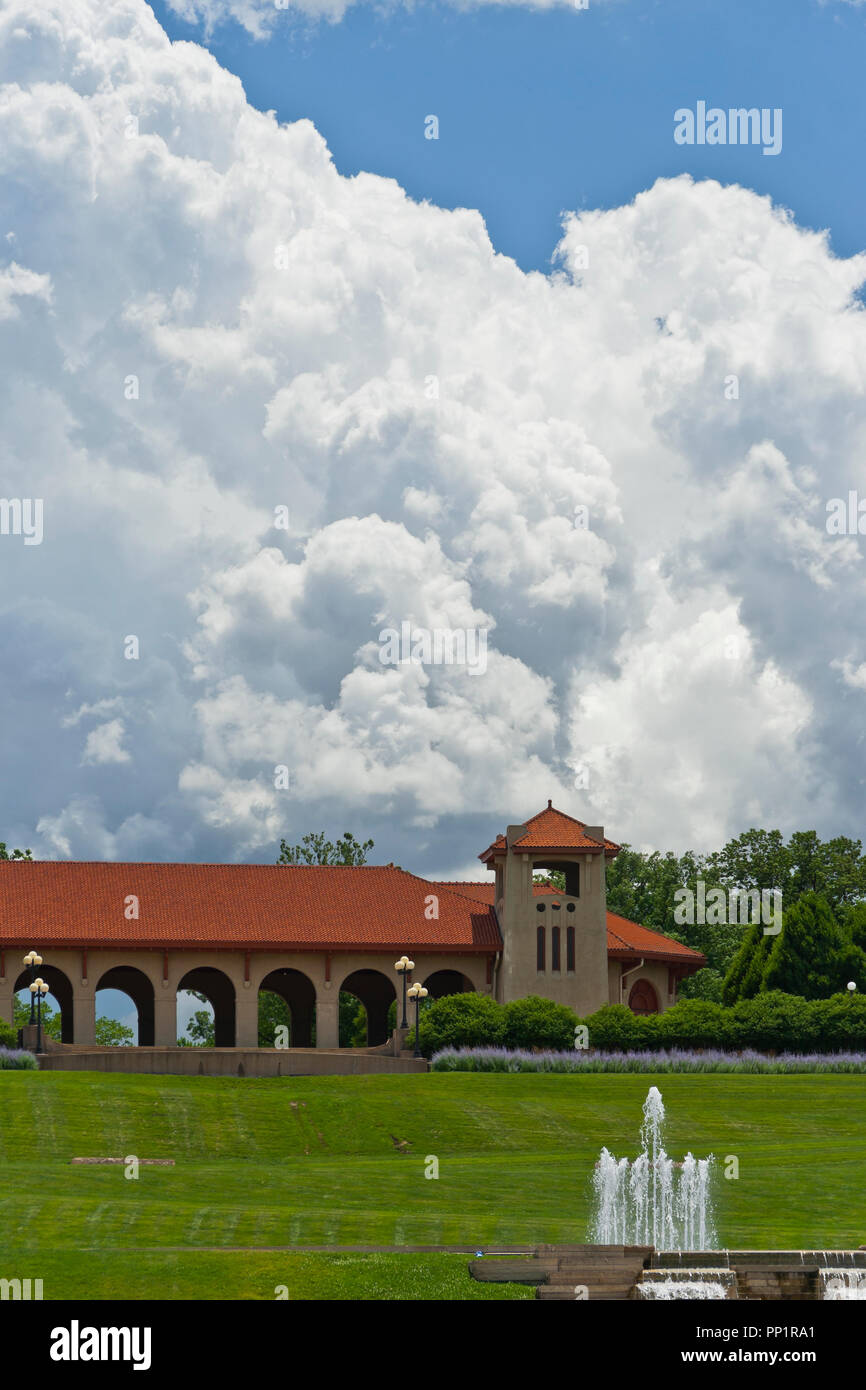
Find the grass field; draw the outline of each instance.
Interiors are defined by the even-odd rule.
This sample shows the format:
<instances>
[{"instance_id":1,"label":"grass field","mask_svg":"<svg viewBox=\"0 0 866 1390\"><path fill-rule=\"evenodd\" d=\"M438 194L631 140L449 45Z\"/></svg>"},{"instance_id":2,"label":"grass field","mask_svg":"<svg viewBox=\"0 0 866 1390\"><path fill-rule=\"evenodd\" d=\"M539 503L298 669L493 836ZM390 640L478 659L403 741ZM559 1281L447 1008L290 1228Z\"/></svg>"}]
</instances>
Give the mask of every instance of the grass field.
<instances>
[{"instance_id":1,"label":"grass field","mask_svg":"<svg viewBox=\"0 0 866 1390\"><path fill-rule=\"evenodd\" d=\"M524 1297L527 1290L469 1282L465 1255L303 1254L275 1248L309 1245L512 1245L585 1240L592 1167L603 1143L619 1156L635 1156L642 1101L650 1084L660 1085L668 1111L668 1152L738 1156L740 1177L716 1184L720 1242L732 1248L848 1248L866 1243L866 1078L857 1076L428 1075L250 1080L61 1073L1 1073L0 1082L0 1277L42 1277L47 1297L273 1298L276 1285L287 1285L290 1298ZM138 1180L126 1180L122 1168L70 1166L72 1156L174 1157L174 1168L141 1168ZM425 1178L426 1158L439 1158L439 1180Z\"/></svg>"}]
</instances>

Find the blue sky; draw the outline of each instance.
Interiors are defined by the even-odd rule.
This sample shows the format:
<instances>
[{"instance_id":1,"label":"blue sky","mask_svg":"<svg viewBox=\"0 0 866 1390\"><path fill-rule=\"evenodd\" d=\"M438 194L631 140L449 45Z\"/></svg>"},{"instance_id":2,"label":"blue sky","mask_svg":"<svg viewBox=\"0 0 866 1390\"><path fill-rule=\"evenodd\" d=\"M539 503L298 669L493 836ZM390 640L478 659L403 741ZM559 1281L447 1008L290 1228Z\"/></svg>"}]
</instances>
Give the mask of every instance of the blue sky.
<instances>
[{"instance_id":1,"label":"blue sky","mask_svg":"<svg viewBox=\"0 0 866 1390\"><path fill-rule=\"evenodd\" d=\"M546 269L558 237L561 210L619 206L660 177L683 173L741 183L791 209L800 225L829 229L836 254L850 255L864 246L866 110L861 94L866 66L866 9L831 0L725 0L614 0L583 11L485 7L465 12L433 3L383 14L367 4L356 5L336 24L294 21L282 13L269 40L257 41L231 20L206 39L201 26L184 23L158 0L153 9L170 35L206 43L222 65L241 78L250 103L287 121L309 116L326 138L341 174L366 170L396 178L411 195L447 207L477 207L484 215L494 246L528 269ZM673 111L701 99L711 105L783 108L784 142L780 156L764 156L758 147L686 147L673 144ZM439 141L423 139L423 118L432 112L441 120Z\"/></svg>"}]
</instances>

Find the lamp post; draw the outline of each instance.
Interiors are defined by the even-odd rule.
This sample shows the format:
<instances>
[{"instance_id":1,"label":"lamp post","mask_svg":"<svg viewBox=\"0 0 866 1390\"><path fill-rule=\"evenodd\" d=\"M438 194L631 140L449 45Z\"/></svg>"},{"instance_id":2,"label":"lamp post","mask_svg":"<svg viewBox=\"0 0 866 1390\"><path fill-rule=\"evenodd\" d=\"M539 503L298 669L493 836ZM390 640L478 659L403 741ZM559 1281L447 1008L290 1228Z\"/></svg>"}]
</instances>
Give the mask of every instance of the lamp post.
<instances>
[{"instance_id":1,"label":"lamp post","mask_svg":"<svg viewBox=\"0 0 866 1390\"><path fill-rule=\"evenodd\" d=\"M420 1000L428 996L428 990L419 983L415 983L408 990L408 997L415 1000L415 1034L414 1057L419 1058L421 1055L419 1034L420 1032Z\"/></svg>"},{"instance_id":2,"label":"lamp post","mask_svg":"<svg viewBox=\"0 0 866 1390\"><path fill-rule=\"evenodd\" d=\"M395 970L402 975L402 1022L400 1027L404 1029L408 1028L407 1015L407 979L408 975L414 968L414 963L404 954L395 964Z\"/></svg>"},{"instance_id":3,"label":"lamp post","mask_svg":"<svg viewBox=\"0 0 866 1390\"><path fill-rule=\"evenodd\" d=\"M49 986L40 978L39 977L30 985L31 995L31 1004L35 998L37 1014L37 1053L42 1053L42 1031L41 1008L42 999L49 991Z\"/></svg>"},{"instance_id":4,"label":"lamp post","mask_svg":"<svg viewBox=\"0 0 866 1390\"><path fill-rule=\"evenodd\" d=\"M22 959L29 972L29 985L31 989L31 1006L29 1023L32 1025L35 1021L35 993L32 988L37 968L42 964L42 958L36 951L32 950Z\"/></svg>"},{"instance_id":5,"label":"lamp post","mask_svg":"<svg viewBox=\"0 0 866 1390\"><path fill-rule=\"evenodd\" d=\"M847 984L847 989L849 993L849 997L853 999L853 997L857 987L855 981L849 981Z\"/></svg>"}]
</instances>

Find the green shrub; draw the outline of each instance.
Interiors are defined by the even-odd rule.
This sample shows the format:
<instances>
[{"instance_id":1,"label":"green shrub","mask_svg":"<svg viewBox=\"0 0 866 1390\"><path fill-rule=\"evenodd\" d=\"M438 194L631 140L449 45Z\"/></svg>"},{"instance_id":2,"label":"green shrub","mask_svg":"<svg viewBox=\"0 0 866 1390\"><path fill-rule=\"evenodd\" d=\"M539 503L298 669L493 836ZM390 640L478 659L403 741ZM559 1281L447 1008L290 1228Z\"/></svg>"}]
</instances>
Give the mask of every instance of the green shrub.
<instances>
[{"instance_id":1,"label":"green shrub","mask_svg":"<svg viewBox=\"0 0 866 1390\"><path fill-rule=\"evenodd\" d=\"M583 1020L588 1029L590 1049L619 1049L626 1050L654 1045L652 1015L635 1015L627 1006L620 1004L615 1005L607 1004Z\"/></svg>"},{"instance_id":2,"label":"green shrub","mask_svg":"<svg viewBox=\"0 0 866 1390\"><path fill-rule=\"evenodd\" d=\"M815 1032L811 1008L805 999L778 991L759 993L753 998L741 1001L730 1010L732 1030L732 1047L774 1051L807 1049L821 1046L821 1039Z\"/></svg>"},{"instance_id":3,"label":"green shrub","mask_svg":"<svg viewBox=\"0 0 866 1390\"><path fill-rule=\"evenodd\" d=\"M0 1018L0 1047L11 1048L17 1048L18 1044L17 1037L17 1030L4 1020Z\"/></svg>"},{"instance_id":4,"label":"green shrub","mask_svg":"<svg viewBox=\"0 0 866 1390\"><path fill-rule=\"evenodd\" d=\"M655 1018L655 1044L661 1047L728 1048L734 1042L731 1011L718 1003L696 999L682 1001Z\"/></svg>"},{"instance_id":5,"label":"green shrub","mask_svg":"<svg viewBox=\"0 0 866 1390\"><path fill-rule=\"evenodd\" d=\"M821 1051L832 1051L840 1049L866 1049L866 996L859 994L850 997L847 991L821 1000L813 1001L808 1005L813 1038L810 1045Z\"/></svg>"},{"instance_id":6,"label":"green shrub","mask_svg":"<svg viewBox=\"0 0 866 1390\"><path fill-rule=\"evenodd\" d=\"M547 1048L558 1050L571 1048L574 1044L575 1028L579 1021L578 1016L568 1007L538 996L529 996L510 1002L504 1006L504 1045L509 1048Z\"/></svg>"},{"instance_id":7,"label":"green shrub","mask_svg":"<svg viewBox=\"0 0 866 1390\"><path fill-rule=\"evenodd\" d=\"M626 1005L605 1005L582 1021L567 1007L534 995L501 1006L488 996L471 993L448 996L433 1002L421 1018L421 1050L427 1058L447 1048L504 1048L514 1051L540 1049L553 1052L574 1050L575 1026L581 1022L587 1027L589 1048L593 1051L616 1051L714 1049L735 1052L752 1049L761 1052L828 1052L866 1049L866 995L839 993L829 998L812 1000L778 991L765 991L729 1007L704 999L685 999L661 1014L635 1015ZM406 1042L414 1047L414 1031Z\"/></svg>"},{"instance_id":8,"label":"green shrub","mask_svg":"<svg viewBox=\"0 0 866 1390\"><path fill-rule=\"evenodd\" d=\"M420 1047L424 1056L429 1057L446 1047L491 1046L503 1045L505 1024L505 1012L502 1006L486 995L468 992L437 998L420 1017ZM407 1038L406 1047L414 1047L414 1027Z\"/></svg>"}]
</instances>

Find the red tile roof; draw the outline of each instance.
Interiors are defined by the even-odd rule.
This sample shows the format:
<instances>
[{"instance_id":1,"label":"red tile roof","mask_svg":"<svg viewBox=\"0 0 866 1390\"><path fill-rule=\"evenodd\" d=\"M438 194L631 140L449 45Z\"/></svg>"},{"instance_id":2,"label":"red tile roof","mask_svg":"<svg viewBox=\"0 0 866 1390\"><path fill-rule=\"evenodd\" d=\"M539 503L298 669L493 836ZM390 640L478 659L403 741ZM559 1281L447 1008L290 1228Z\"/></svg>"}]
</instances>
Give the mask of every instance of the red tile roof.
<instances>
[{"instance_id":1,"label":"red tile roof","mask_svg":"<svg viewBox=\"0 0 866 1390\"><path fill-rule=\"evenodd\" d=\"M502 940L494 912L494 882L433 882L393 867L362 867L51 861L0 861L0 948L73 946L176 948L180 946L249 949L285 948L342 951L411 950L485 952L501 950ZM647 957L700 968L706 958L684 945L609 911L607 915L608 955L624 959ZM139 898L139 918L124 917L125 901L132 894ZM434 891L439 899L437 920L425 916L426 898ZM535 884L535 895L556 893L550 885Z\"/></svg>"},{"instance_id":2,"label":"red tile roof","mask_svg":"<svg viewBox=\"0 0 866 1390\"><path fill-rule=\"evenodd\" d=\"M706 957L701 953L663 934L645 927L615 913L607 911L608 955L617 958L631 958L635 956L685 964L697 969L706 965Z\"/></svg>"},{"instance_id":3,"label":"red tile roof","mask_svg":"<svg viewBox=\"0 0 866 1390\"><path fill-rule=\"evenodd\" d=\"M548 802L548 807L525 822L526 834L513 842L513 848L519 851L542 850L576 850L604 852L611 858L618 853L621 847L606 838L602 841L588 834L586 824L554 808ZM479 858L485 861L494 854L506 852L507 846L506 837L500 834Z\"/></svg>"},{"instance_id":4,"label":"red tile roof","mask_svg":"<svg viewBox=\"0 0 866 1390\"><path fill-rule=\"evenodd\" d=\"M492 908L394 867L358 867L47 861L0 861L0 947L101 946L273 948L335 950L402 950L489 952L501 949L501 936ZM140 916L136 921L124 918L125 900L132 894L139 898ZM437 921L425 916L426 897L435 890L439 899Z\"/></svg>"},{"instance_id":5,"label":"red tile roof","mask_svg":"<svg viewBox=\"0 0 866 1390\"><path fill-rule=\"evenodd\" d=\"M633 922L615 913L607 911L607 938L608 956L617 959L654 959L686 965L695 970L706 964L706 958L700 953L665 935ZM495 886L493 882L481 882L463 881L436 885L465 893L481 902L494 903ZM532 888L535 896L552 894L558 892L552 885L535 883Z\"/></svg>"}]
</instances>

